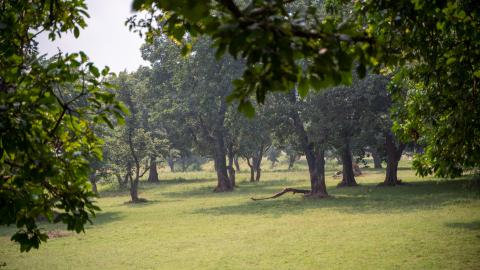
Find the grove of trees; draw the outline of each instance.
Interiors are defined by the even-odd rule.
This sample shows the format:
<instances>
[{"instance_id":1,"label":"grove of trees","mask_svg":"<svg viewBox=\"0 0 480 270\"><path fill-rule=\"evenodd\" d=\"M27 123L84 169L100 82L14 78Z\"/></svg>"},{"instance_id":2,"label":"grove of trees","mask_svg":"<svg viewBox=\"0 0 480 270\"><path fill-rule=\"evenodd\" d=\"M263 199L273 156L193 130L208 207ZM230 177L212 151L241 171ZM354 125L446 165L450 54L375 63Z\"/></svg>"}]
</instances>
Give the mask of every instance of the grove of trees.
<instances>
[{"instance_id":1,"label":"grove of trees","mask_svg":"<svg viewBox=\"0 0 480 270\"><path fill-rule=\"evenodd\" d=\"M99 70L84 53L58 54L48 60L39 55L35 37L44 32L53 40L68 32L78 36L88 14L84 0L64 1L0 1L0 225L15 225L18 229L11 239L20 243L22 252L37 246L48 237L38 226L38 218L66 223L68 229L80 232L99 208L93 203L99 179L114 179L120 188L129 190L132 203L142 202L138 189L141 178L145 176L152 183L159 183L159 166L167 166L173 171L199 167L204 161L213 160L217 183L214 192L233 192L238 184L234 175L240 170L239 159L247 162L251 182L261 181L263 160L268 158L273 168L282 152L288 156L290 170L301 155L306 157L311 190L287 189L314 198L329 197L325 177L325 160L327 153L342 162L342 177L337 187L351 187L359 184L354 173L353 163L368 154L373 157L377 169L386 161L386 174L382 185L393 186L403 183L397 177L398 163L407 145L417 145L423 150L415 156L414 167L421 176L433 174L443 177L456 177L480 166L480 99L477 89L480 78L480 6L474 1L424 1L418 0L374 1L244 1L222 0L182 1L133 0L133 9L149 14L145 19L131 17L126 24L146 37L141 56L151 64L134 72L110 73L108 68Z\"/></svg>"}]
</instances>

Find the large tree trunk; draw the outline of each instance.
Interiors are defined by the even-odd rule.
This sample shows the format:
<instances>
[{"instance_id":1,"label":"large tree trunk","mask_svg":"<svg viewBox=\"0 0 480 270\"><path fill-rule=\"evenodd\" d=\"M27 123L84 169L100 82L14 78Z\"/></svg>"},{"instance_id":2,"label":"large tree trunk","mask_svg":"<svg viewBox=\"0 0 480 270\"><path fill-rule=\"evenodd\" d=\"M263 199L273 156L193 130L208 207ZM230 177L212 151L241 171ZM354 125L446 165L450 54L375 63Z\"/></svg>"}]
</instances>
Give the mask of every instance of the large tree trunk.
<instances>
[{"instance_id":1,"label":"large tree trunk","mask_svg":"<svg viewBox=\"0 0 480 270\"><path fill-rule=\"evenodd\" d=\"M391 132L387 132L385 139L385 143L387 155L387 161L386 176L383 185L394 186L402 183L397 177L398 164L405 146L402 142L397 146L395 143L395 138Z\"/></svg>"},{"instance_id":2,"label":"large tree trunk","mask_svg":"<svg viewBox=\"0 0 480 270\"><path fill-rule=\"evenodd\" d=\"M306 132L298 111L294 110L290 113L295 127L295 131L298 137L305 154L307 162L309 168L309 172L311 185L311 192L309 195L320 198L328 197L328 194L326 188L324 173L324 166L319 166L324 164L324 160L317 160L317 155L315 154L314 147L313 143L309 142L308 134ZM290 100L293 104L297 101L294 93L292 92L290 96Z\"/></svg>"},{"instance_id":3,"label":"large tree trunk","mask_svg":"<svg viewBox=\"0 0 480 270\"><path fill-rule=\"evenodd\" d=\"M352 156L349 142L347 141L344 146L342 153L341 160L342 158L342 173L343 177L342 180L343 181L338 184L338 187L356 186L358 185L356 182L352 166Z\"/></svg>"},{"instance_id":4,"label":"large tree trunk","mask_svg":"<svg viewBox=\"0 0 480 270\"><path fill-rule=\"evenodd\" d=\"M148 182L154 183L158 183L159 181L157 167L156 157L153 157L152 155L150 163L149 175Z\"/></svg>"},{"instance_id":5,"label":"large tree trunk","mask_svg":"<svg viewBox=\"0 0 480 270\"><path fill-rule=\"evenodd\" d=\"M324 150L315 152L313 146L309 146L305 149L305 153L309 170L310 179L311 185L311 195L317 197L323 198L324 197L328 197L328 194L326 188L324 166L325 163L324 158Z\"/></svg>"},{"instance_id":6,"label":"large tree trunk","mask_svg":"<svg viewBox=\"0 0 480 270\"><path fill-rule=\"evenodd\" d=\"M239 159L238 155L235 155L234 160L235 167L236 171L240 172L240 167L239 162L238 158Z\"/></svg>"},{"instance_id":7,"label":"large tree trunk","mask_svg":"<svg viewBox=\"0 0 480 270\"><path fill-rule=\"evenodd\" d=\"M380 155L377 150L372 148L370 151L371 151L372 157L374 164L374 168L377 169L382 169L382 160L380 156Z\"/></svg>"},{"instance_id":8,"label":"large tree trunk","mask_svg":"<svg viewBox=\"0 0 480 270\"><path fill-rule=\"evenodd\" d=\"M217 187L213 190L216 192L222 192L233 191L233 186L228 176L227 168L226 163L226 149L224 143L224 138L223 133L219 130L215 130L215 166L217 174Z\"/></svg>"}]
</instances>

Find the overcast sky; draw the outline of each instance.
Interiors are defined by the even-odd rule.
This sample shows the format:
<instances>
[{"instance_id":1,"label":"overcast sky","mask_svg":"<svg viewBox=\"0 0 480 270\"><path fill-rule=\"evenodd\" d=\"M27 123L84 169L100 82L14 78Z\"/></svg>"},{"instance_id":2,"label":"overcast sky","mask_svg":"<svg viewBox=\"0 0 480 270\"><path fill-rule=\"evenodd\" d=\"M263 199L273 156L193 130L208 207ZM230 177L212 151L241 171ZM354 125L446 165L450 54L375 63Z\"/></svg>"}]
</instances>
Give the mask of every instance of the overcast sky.
<instances>
[{"instance_id":1,"label":"overcast sky","mask_svg":"<svg viewBox=\"0 0 480 270\"><path fill-rule=\"evenodd\" d=\"M86 20L88 25L85 29L81 30L79 38L75 39L73 34L62 35L62 38L51 42L45 34L38 38L40 52L50 55L57 53L59 48L63 52L77 52L81 50L85 52L97 67L109 66L112 71L117 72L125 70L134 71L141 65L148 65L148 62L143 61L139 50L143 41L136 33L130 32L124 24L127 18L132 15L131 10L131 6L132 0L86 0L90 17Z\"/></svg>"}]
</instances>

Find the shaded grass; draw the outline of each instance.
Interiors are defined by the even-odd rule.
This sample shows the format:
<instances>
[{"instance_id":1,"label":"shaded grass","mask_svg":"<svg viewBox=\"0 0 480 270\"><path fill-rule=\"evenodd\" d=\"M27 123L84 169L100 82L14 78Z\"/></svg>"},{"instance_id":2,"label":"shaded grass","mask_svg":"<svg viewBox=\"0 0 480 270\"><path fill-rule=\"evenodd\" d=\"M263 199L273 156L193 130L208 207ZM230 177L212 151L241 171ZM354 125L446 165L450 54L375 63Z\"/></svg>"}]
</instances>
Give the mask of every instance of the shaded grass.
<instances>
[{"instance_id":1,"label":"shaded grass","mask_svg":"<svg viewBox=\"0 0 480 270\"><path fill-rule=\"evenodd\" d=\"M216 183L213 172L162 173L160 184L141 183L140 196L149 202L142 204L125 204L129 199L128 192L116 190L114 186L100 186L101 196L97 201L103 210L87 229L87 233L51 239L39 249L26 254L18 253L18 247L9 241L13 228L0 228L0 264L7 263L1 269L480 269L480 201L478 195L464 188L467 179L454 180L419 179L409 170L399 170L399 176L408 185L396 187L377 187L383 179L383 170L366 169L364 176L357 178L360 187L335 189L339 179L330 178L332 170L327 172L328 189L333 198L323 200L304 198L300 195L287 195L275 200L254 202L248 198L267 196L286 187L309 188L308 172L300 170L264 172L261 182L250 184L248 172L237 173L237 190L229 193L212 193ZM63 227L56 225L44 225L47 229L58 230Z\"/></svg>"}]
</instances>

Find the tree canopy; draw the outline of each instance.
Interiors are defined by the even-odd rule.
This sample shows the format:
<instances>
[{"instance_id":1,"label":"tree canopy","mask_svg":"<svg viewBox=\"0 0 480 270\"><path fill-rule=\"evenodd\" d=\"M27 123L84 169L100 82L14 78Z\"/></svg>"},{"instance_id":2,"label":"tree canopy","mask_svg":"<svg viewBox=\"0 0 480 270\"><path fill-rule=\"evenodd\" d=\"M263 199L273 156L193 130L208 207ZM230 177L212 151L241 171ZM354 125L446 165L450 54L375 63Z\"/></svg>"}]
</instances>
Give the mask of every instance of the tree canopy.
<instances>
[{"instance_id":1,"label":"tree canopy","mask_svg":"<svg viewBox=\"0 0 480 270\"><path fill-rule=\"evenodd\" d=\"M86 6L84 1L2 1L0 8L0 169L0 225L15 224L18 229L11 239L20 242L22 252L38 247L41 242L47 240L47 235L37 225L37 220L40 216L51 222L65 222L69 230L80 232L84 230L84 225L99 208L93 202L94 195L88 182L89 160L102 159L102 142L95 134L95 126L105 123L112 127L112 121L121 121L125 108L115 100L114 95L102 78L109 73L108 67L100 71L83 52L71 54L58 54L49 59L42 58L38 55L35 37L45 31L52 40L67 32L73 32L75 36L79 36L79 29L85 26Z\"/></svg>"},{"instance_id":2,"label":"tree canopy","mask_svg":"<svg viewBox=\"0 0 480 270\"><path fill-rule=\"evenodd\" d=\"M147 41L161 33L182 44L184 53L190 49L189 39L184 37L210 36L219 56L226 52L235 57L245 59L247 65L242 77L234 82L235 88L229 98L239 100L239 110L253 116L254 110L249 98L254 95L259 103L263 103L268 92L279 91L288 92L295 87L302 97L311 89L318 89L342 83L350 84L354 66L361 77L365 76L367 68L383 72L394 72L398 75L394 89L408 89L407 93L396 91L394 97L405 105L406 113L399 114L405 119L395 118L394 130L425 146L425 152L416 158L415 165L419 174L424 175L434 173L440 176L458 177L466 169L479 167L479 140L477 134L480 129L478 108L480 103L477 86L480 75L480 52L479 45L480 9L475 0L426 1L420 0L380 1L370 0L351 3L344 1L307 2L303 5L281 0L240 2L231 0L175 1L135 0L132 7L136 10L148 11L151 16L146 19L130 19L130 27L144 30Z\"/></svg>"}]
</instances>

